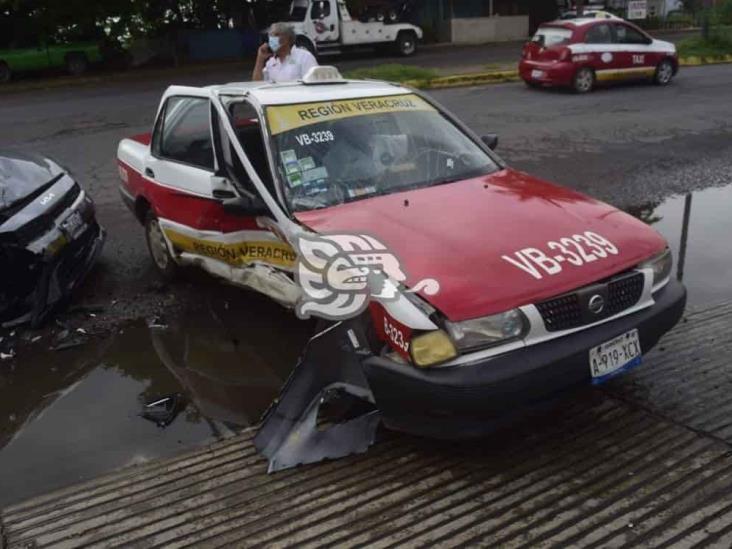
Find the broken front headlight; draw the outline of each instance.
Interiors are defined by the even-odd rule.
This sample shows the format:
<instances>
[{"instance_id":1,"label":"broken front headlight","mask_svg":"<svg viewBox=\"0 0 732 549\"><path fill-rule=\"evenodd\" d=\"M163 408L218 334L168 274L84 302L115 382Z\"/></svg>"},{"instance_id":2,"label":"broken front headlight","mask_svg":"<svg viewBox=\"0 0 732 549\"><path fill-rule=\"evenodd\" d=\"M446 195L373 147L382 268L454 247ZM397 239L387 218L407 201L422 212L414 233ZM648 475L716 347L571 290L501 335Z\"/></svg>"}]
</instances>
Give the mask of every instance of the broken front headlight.
<instances>
[{"instance_id":1,"label":"broken front headlight","mask_svg":"<svg viewBox=\"0 0 732 549\"><path fill-rule=\"evenodd\" d=\"M505 312L489 316L458 322L446 322L445 326L453 341L459 350L464 351L490 346L509 340L523 337L528 330L529 322L519 309L513 309Z\"/></svg>"}]
</instances>

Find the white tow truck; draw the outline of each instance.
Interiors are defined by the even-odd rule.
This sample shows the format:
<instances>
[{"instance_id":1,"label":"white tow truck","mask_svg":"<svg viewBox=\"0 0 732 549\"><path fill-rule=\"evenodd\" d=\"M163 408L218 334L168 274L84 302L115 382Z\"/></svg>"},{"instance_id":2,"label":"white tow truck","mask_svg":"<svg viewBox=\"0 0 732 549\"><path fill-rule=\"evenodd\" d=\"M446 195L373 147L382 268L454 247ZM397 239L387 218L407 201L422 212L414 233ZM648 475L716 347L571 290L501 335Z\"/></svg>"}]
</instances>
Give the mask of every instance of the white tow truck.
<instances>
[{"instance_id":1,"label":"white tow truck","mask_svg":"<svg viewBox=\"0 0 732 549\"><path fill-rule=\"evenodd\" d=\"M294 26L297 37L297 46L306 48L316 55L341 52L347 49L392 45L397 52L405 57L416 53L418 41L424 36L421 27L405 22L390 22L390 16L381 21L366 21L353 19L344 0L293 0L287 23Z\"/></svg>"}]
</instances>

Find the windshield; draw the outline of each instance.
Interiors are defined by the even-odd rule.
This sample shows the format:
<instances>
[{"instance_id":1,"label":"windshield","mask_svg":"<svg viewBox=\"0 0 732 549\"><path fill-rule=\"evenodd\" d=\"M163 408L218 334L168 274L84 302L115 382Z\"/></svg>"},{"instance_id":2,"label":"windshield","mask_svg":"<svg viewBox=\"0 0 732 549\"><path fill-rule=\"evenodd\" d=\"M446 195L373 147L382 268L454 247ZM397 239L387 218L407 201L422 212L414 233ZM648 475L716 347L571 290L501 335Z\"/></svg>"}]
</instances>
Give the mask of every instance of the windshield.
<instances>
[{"instance_id":1,"label":"windshield","mask_svg":"<svg viewBox=\"0 0 732 549\"><path fill-rule=\"evenodd\" d=\"M288 16L286 20L291 22L295 22L304 21L306 17L309 3L309 0L294 0L290 6L290 10Z\"/></svg>"},{"instance_id":2,"label":"windshield","mask_svg":"<svg viewBox=\"0 0 732 549\"><path fill-rule=\"evenodd\" d=\"M537 31L531 41L542 43L546 47L558 45L566 43L571 39L572 33L570 29L555 27L540 27Z\"/></svg>"},{"instance_id":3,"label":"windshield","mask_svg":"<svg viewBox=\"0 0 732 549\"><path fill-rule=\"evenodd\" d=\"M376 196L452 182L493 172L498 167L483 150L428 103L413 93L404 95L291 105L272 106L267 109L267 118L273 138L276 167L284 184L286 197L292 211L312 210Z\"/></svg>"}]
</instances>

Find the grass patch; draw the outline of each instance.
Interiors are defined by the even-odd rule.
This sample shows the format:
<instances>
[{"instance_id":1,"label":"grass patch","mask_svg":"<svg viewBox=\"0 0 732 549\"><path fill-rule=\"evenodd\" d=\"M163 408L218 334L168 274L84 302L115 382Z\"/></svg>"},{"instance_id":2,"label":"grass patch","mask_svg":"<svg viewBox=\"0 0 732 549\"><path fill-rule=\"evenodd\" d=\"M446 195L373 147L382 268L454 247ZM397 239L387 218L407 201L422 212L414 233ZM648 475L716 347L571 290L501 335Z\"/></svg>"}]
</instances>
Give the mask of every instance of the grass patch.
<instances>
[{"instance_id":1,"label":"grass patch","mask_svg":"<svg viewBox=\"0 0 732 549\"><path fill-rule=\"evenodd\" d=\"M732 54L732 32L728 29L723 30L713 29L709 40L704 40L701 36L697 36L685 39L678 44L679 57L708 57Z\"/></svg>"},{"instance_id":2,"label":"grass patch","mask_svg":"<svg viewBox=\"0 0 732 549\"><path fill-rule=\"evenodd\" d=\"M354 79L369 79L384 80L392 82L419 81L428 82L438 76L437 70L415 66L396 64L382 64L374 67L355 69L345 72L344 77Z\"/></svg>"}]
</instances>

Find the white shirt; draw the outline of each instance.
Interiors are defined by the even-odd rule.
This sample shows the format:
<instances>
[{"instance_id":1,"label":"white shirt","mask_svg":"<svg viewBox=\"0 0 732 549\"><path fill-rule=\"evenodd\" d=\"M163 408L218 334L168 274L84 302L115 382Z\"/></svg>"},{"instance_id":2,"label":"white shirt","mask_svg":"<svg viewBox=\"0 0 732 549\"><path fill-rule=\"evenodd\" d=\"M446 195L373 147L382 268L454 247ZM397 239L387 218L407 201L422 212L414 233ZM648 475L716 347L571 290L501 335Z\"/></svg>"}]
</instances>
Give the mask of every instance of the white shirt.
<instances>
[{"instance_id":1,"label":"white shirt","mask_svg":"<svg viewBox=\"0 0 732 549\"><path fill-rule=\"evenodd\" d=\"M275 55L269 58L265 65L263 72L264 81L278 82L295 81L303 78L310 68L319 65L314 56L306 49L293 46L288 56L282 61Z\"/></svg>"}]
</instances>

